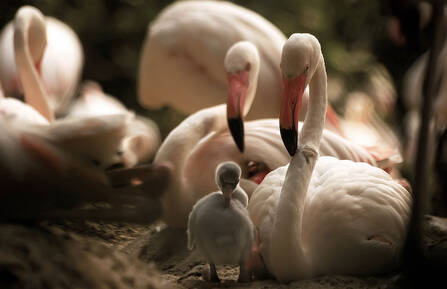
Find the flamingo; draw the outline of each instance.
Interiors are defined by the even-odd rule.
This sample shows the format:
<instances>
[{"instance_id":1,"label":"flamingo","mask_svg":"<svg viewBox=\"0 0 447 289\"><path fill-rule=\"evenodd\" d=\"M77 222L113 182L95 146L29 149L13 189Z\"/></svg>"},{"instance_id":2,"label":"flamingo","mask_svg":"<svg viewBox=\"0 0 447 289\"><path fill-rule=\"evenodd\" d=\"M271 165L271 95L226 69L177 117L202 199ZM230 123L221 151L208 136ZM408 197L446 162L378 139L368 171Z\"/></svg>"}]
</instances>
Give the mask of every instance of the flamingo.
<instances>
[{"instance_id":1,"label":"flamingo","mask_svg":"<svg viewBox=\"0 0 447 289\"><path fill-rule=\"evenodd\" d=\"M245 282L250 280L249 272L245 268L244 263L249 255L254 239L255 232L253 224L248 215L247 207L248 203L248 197L244 190L239 186L239 182L241 175L241 169L235 162L224 162L217 167L215 175L216 183L220 190L209 194L197 201L189 215L188 222L188 248L191 250L196 249L202 253L209 263L210 267L210 281L216 282L220 281L216 271L215 264L238 264L240 268L240 272L238 281Z\"/></svg>"},{"instance_id":2,"label":"flamingo","mask_svg":"<svg viewBox=\"0 0 447 289\"><path fill-rule=\"evenodd\" d=\"M61 188L63 188L63 193L72 192L75 184L79 199L83 199L79 194L83 187L91 195L88 189L98 188L93 185L107 185L107 180L103 172L87 163L74 159L70 151L65 148L50 143L38 125L27 124L23 126L23 122L11 121L0 118L0 129L2 133L0 137L0 177L2 184L0 195L3 204L10 204L13 208L2 206L2 213L23 216L39 215L39 209L52 204L48 195L56 191L58 196L53 199L54 202L62 201L61 197ZM15 207L27 210L20 213L11 212ZM65 204L74 201L65 199ZM82 180L81 184L73 182ZM52 127L47 125L41 127Z\"/></svg>"},{"instance_id":3,"label":"flamingo","mask_svg":"<svg viewBox=\"0 0 447 289\"><path fill-rule=\"evenodd\" d=\"M365 93L359 91L348 94L343 117L340 121L340 127L343 132L343 137L352 142L358 144L367 149L377 162L378 166L397 176L398 172L394 169L395 165L403 162L403 158L401 152L401 144L395 133L381 118L376 111L371 97Z\"/></svg>"},{"instance_id":4,"label":"flamingo","mask_svg":"<svg viewBox=\"0 0 447 289\"><path fill-rule=\"evenodd\" d=\"M415 61L406 73L403 82L404 91L403 92L403 99L407 108L405 133L406 137L406 143L405 156L409 163L413 163L416 152L417 133L420 121L419 111L421 106L423 79L425 73L428 60L428 52L426 52ZM435 121L433 129L440 133L447 125L447 81L445 73L443 71L443 65L439 65L435 76L439 84L437 92L437 96L434 100L433 109L434 117ZM446 42L438 57L440 62L445 64L447 60L447 42ZM434 139L431 139L431 147L435 147ZM429 155L431 159L435 158L433 153ZM431 152L435 152L434 148Z\"/></svg>"},{"instance_id":5,"label":"flamingo","mask_svg":"<svg viewBox=\"0 0 447 289\"><path fill-rule=\"evenodd\" d=\"M9 118L14 118L18 117L32 121L43 122L42 118L38 116L39 114L49 122L54 121L54 115L49 106L47 100L42 84L39 80L37 75L37 71L33 63L40 63L44 53L46 44L45 27L45 22L44 17L39 10L32 7L25 6L18 10L15 16L14 25L14 52L15 60L18 64L18 71L23 84L26 104L22 102L8 97L2 99L0 106L0 111ZM5 94L8 95L8 91L7 82L1 85L5 90ZM6 64L1 67L8 67ZM29 114L29 118L25 116Z\"/></svg>"},{"instance_id":6,"label":"flamingo","mask_svg":"<svg viewBox=\"0 0 447 289\"><path fill-rule=\"evenodd\" d=\"M235 4L224 1L178 1L166 7L149 26L141 55L138 80L138 99L141 105L150 109L160 108L165 105L169 105L179 111L189 114L201 109L223 103L226 99L226 73L222 65L227 51L235 43L242 40L251 41L259 50L260 64L258 88L250 111L246 117L250 119L272 118L278 116L279 99L281 92L281 82L279 64L282 46L286 39L284 35L277 27L255 12ZM328 116L328 128L333 129L337 132L336 115L329 109Z\"/></svg>"},{"instance_id":7,"label":"flamingo","mask_svg":"<svg viewBox=\"0 0 447 289\"><path fill-rule=\"evenodd\" d=\"M84 83L80 96L77 100L69 109L66 118L80 118L120 114L125 115L129 117L129 121L119 149L120 158L125 167L130 167L147 162L154 156L160 144L161 138L159 130L157 126L151 119L140 116L129 110L117 99L109 95L104 93L100 85L92 81Z\"/></svg>"},{"instance_id":8,"label":"flamingo","mask_svg":"<svg viewBox=\"0 0 447 289\"><path fill-rule=\"evenodd\" d=\"M71 120L65 119L54 121L54 113L48 101L48 97L43 86L43 82L39 79L37 70L34 63L41 63L46 48L46 19L38 9L28 6L24 6L17 11L14 21L14 54L24 91L26 103L10 97L0 99L0 112L1 120L13 125L18 130L32 130L55 143L64 145L67 150L76 156L102 168L107 168L120 162L119 147L130 120L129 116L117 114L113 115Z\"/></svg>"},{"instance_id":9,"label":"flamingo","mask_svg":"<svg viewBox=\"0 0 447 289\"><path fill-rule=\"evenodd\" d=\"M227 125L226 116L227 106L223 104L203 109L189 116L169 133L161 145L154 159L155 164L170 163L171 173L171 181L165 193L162 197L164 220L168 225L176 227L186 227L188 215L197 200L209 193L217 190L216 184L213 182L215 169L221 163L227 161L236 162L242 169L241 187L246 191L249 196L258 183L262 180L266 173L289 162L290 158L281 142L279 133L277 129L277 119L264 119L245 122L245 153L241 153L235 145ZM350 143L334 133L324 130L320 148L322 154L334 156L341 159L348 159L376 164L374 160L366 150L359 146ZM236 66L227 65L226 69L234 74L238 67L247 68L247 59L252 59L254 50L249 53L233 53L239 49L230 49L225 63ZM259 62L250 62L250 71L245 74L246 79L250 79L246 88L246 109L248 112L250 100L254 98L256 89L252 88L255 83ZM237 94L233 89L240 87L234 83L235 78L229 78L229 96ZM255 47L247 42L234 44L238 47Z\"/></svg>"},{"instance_id":10,"label":"flamingo","mask_svg":"<svg viewBox=\"0 0 447 289\"><path fill-rule=\"evenodd\" d=\"M406 230L412 201L409 192L384 171L369 164L321 156L318 149L324 126L324 118L327 102L327 79L324 60L318 40L312 34L293 34L284 45L281 64L285 88L281 105L280 122L281 135L285 146L292 157L290 163L269 173L253 193L249 202L248 209L253 222L259 231L259 249L268 270L279 282L287 282L327 274L353 274L364 275L388 272L396 267L406 235ZM309 109L297 142L297 121L304 89L308 83L310 88L309 101Z\"/></svg>"},{"instance_id":11,"label":"flamingo","mask_svg":"<svg viewBox=\"0 0 447 289\"><path fill-rule=\"evenodd\" d=\"M11 97L24 95L26 102L32 105L29 101L33 96L31 90L40 90L39 94L45 95L49 104L49 110L58 115L63 113L75 92L81 76L84 58L81 42L74 31L66 24L52 17L46 17L36 8L29 6L23 6L16 13L15 20L7 24L0 34L0 82L6 95ZM50 112L44 112L47 118Z\"/></svg>"}]
</instances>

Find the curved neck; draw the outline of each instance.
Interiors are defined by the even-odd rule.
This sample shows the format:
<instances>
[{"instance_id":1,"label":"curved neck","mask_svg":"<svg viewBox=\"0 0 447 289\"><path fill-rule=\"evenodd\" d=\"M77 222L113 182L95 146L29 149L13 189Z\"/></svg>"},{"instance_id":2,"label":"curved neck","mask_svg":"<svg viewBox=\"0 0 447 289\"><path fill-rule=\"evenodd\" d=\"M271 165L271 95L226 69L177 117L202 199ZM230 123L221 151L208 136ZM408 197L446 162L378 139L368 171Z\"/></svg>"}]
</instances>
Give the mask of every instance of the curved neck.
<instances>
[{"instance_id":1,"label":"curved neck","mask_svg":"<svg viewBox=\"0 0 447 289\"><path fill-rule=\"evenodd\" d=\"M299 145L296 153L290 162L282 189L278 205L272 234L271 251L272 259L282 260L284 268L280 270L280 276L275 276L282 281L296 280L298 278L306 278L312 276L310 260L307 259L305 247L303 246L302 225L303 212L306 200L309 183L318 157L318 149L321 136L324 128L325 114L327 102L326 90L327 79L323 57L322 55L310 83L309 108L299 138ZM283 240L289 240L290 243L284 244Z\"/></svg>"},{"instance_id":2,"label":"curved neck","mask_svg":"<svg viewBox=\"0 0 447 289\"><path fill-rule=\"evenodd\" d=\"M243 116L246 117L252 106L256 94L258 83L260 67L260 62L254 62L252 68L252 73L251 71L247 90L247 95L244 107Z\"/></svg>"},{"instance_id":3,"label":"curved neck","mask_svg":"<svg viewBox=\"0 0 447 289\"><path fill-rule=\"evenodd\" d=\"M189 157L195 146L208 134L226 127L226 104L216 106L201 110L191 115L171 131L159 149L153 163L169 162L172 166L172 175L170 186L163 196L163 204L166 212L176 212L176 216L165 215L167 223L171 225L185 226L188 214L196 201L189 189L188 183L185 177L185 168ZM170 220L171 216L174 219Z\"/></svg>"},{"instance_id":4,"label":"curved neck","mask_svg":"<svg viewBox=\"0 0 447 289\"><path fill-rule=\"evenodd\" d=\"M327 76L323 57L320 53L320 60L309 84L309 89L308 112L306 115L299 137L298 146L310 146L317 150L319 146L321 137L325 126L325 118L327 106Z\"/></svg>"},{"instance_id":5,"label":"curved neck","mask_svg":"<svg viewBox=\"0 0 447 289\"><path fill-rule=\"evenodd\" d=\"M34 108L47 119L51 123L54 119L53 113L49 106L42 84L40 81L38 73L33 63L30 51L29 33L32 25L41 25L45 26L45 24L31 14L25 14L25 17L16 18L14 25L14 45L15 59L21 83L23 87L25 100L28 104ZM45 27L43 27L43 31L45 31ZM41 37L46 37L45 34Z\"/></svg>"}]
</instances>

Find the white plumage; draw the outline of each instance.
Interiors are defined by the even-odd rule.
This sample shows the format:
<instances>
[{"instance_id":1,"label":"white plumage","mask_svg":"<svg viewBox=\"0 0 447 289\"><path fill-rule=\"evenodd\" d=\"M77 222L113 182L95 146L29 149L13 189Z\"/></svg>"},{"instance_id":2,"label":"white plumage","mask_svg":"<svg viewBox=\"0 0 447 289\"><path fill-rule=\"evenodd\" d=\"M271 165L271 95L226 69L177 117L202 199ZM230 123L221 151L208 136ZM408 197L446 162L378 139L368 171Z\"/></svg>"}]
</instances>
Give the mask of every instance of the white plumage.
<instances>
[{"instance_id":1,"label":"white plumage","mask_svg":"<svg viewBox=\"0 0 447 289\"><path fill-rule=\"evenodd\" d=\"M223 65L227 51L236 41L247 40L255 44L260 51L261 62L258 93L251 112L247 117L253 119L277 116L279 99L274 96L280 95L281 87L280 73L278 65L280 57L281 47L286 39L283 33L267 20L253 11L225 1L179 1L165 8L155 20L149 26L141 57L138 81L138 95L140 103L146 108L157 108L167 104L185 113L192 113L200 109L226 102L226 75Z\"/></svg>"},{"instance_id":2,"label":"white plumage","mask_svg":"<svg viewBox=\"0 0 447 289\"><path fill-rule=\"evenodd\" d=\"M245 153L239 152L227 127L226 114L227 108L224 104L204 109L191 115L170 132L160 147L154 159L155 164L171 163L171 181L165 193L162 197L164 220L171 226L185 227L188 215L196 201L205 195L217 189L214 179L214 173L218 164L230 160L238 163L242 170L242 176L241 185L246 189L247 179L258 183L267 171L261 171L259 175L252 175L248 172L247 165L251 161L265 165L268 172L289 162L290 158L281 142L277 119L266 119L245 122ZM321 144L321 153L344 159L351 159L357 161L364 161L375 165L375 162L369 153L361 147L350 143L335 134L325 130ZM254 96L255 90L248 86L247 104ZM250 73L256 70L256 63L252 63ZM257 76L249 75L250 80ZM249 195L252 191L246 190ZM245 63L240 67L246 67ZM254 84L250 81L249 86Z\"/></svg>"},{"instance_id":3,"label":"white plumage","mask_svg":"<svg viewBox=\"0 0 447 289\"><path fill-rule=\"evenodd\" d=\"M44 53L41 60L37 63L40 68L38 77L48 98L50 108L57 114L63 113L75 92L81 76L84 59L83 51L81 43L75 32L66 24L52 17L44 17L45 29L46 45ZM12 21L4 27L0 35L0 78L0 82L6 96L19 96L25 94L23 86L23 79L19 75L15 57L15 50L13 42L15 25ZM30 8L38 10L34 7L25 6L21 7L28 9ZM28 44L33 45L33 40ZM32 37L37 37L35 33ZM31 50L35 48L30 47Z\"/></svg>"},{"instance_id":4,"label":"white plumage","mask_svg":"<svg viewBox=\"0 0 447 289\"><path fill-rule=\"evenodd\" d=\"M298 148L289 165L280 168L268 174L251 196L248 209L255 226L259 229L260 251L268 270L282 283L325 274L373 274L389 272L398 264L400 251L404 242L411 204L411 195L385 172L368 164L336 159L331 157L318 157L318 147L323 129L325 107L327 102L326 87L326 74L323 58L318 40L309 34L293 34L284 46L281 65L284 75L284 81L289 82L286 87L298 87L296 91L304 90L304 85L310 84L309 109L299 137ZM282 130L293 129L292 124L294 111L291 107L280 115ZM300 97L299 93L285 91L285 101L297 101ZM291 136L284 133L283 138L286 145L294 147L287 138Z\"/></svg>"},{"instance_id":5,"label":"white plumage","mask_svg":"<svg viewBox=\"0 0 447 289\"><path fill-rule=\"evenodd\" d=\"M354 274L369 275L389 272L399 264L400 251L405 240L407 221L410 211L411 195L384 171L364 163L357 163L347 160L342 161L331 157L319 157L311 177L306 197L302 204L292 204L298 212L299 205L302 209L301 234L295 236L293 240L275 235L274 230L275 215L280 214L279 203L289 165L283 166L268 174L252 195L249 207L251 217L255 225L260 229L261 253L267 268L279 281L289 281L327 274ZM297 242L304 252L303 260L288 260L295 257L288 245L290 241ZM273 252L271 248L272 239L281 243L284 248L284 256L272 256ZM289 222L295 226L299 226L296 220L290 218ZM281 260L287 254L293 255Z\"/></svg>"},{"instance_id":6,"label":"white plumage","mask_svg":"<svg viewBox=\"0 0 447 289\"><path fill-rule=\"evenodd\" d=\"M117 99L103 92L102 88L95 82L90 81L84 84L83 88L79 97L69 109L66 118L71 118L78 119L88 117L100 117L110 115L122 115L127 117L128 119L125 133L119 146L116 150L120 155L121 163L126 167L130 167L147 162L154 156L161 142L161 138L159 130L156 124L148 118L136 115L133 111L129 110Z\"/></svg>"},{"instance_id":7,"label":"white plumage","mask_svg":"<svg viewBox=\"0 0 447 289\"><path fill-rule=\"evenodd\" d=\"M20 121L25 123L34 124L44 124L48 125L49 121L39 113L36 109L17 99L10 97L0 98L0 117L6 120L11 121Z\"/></svg>"}]
</instances>

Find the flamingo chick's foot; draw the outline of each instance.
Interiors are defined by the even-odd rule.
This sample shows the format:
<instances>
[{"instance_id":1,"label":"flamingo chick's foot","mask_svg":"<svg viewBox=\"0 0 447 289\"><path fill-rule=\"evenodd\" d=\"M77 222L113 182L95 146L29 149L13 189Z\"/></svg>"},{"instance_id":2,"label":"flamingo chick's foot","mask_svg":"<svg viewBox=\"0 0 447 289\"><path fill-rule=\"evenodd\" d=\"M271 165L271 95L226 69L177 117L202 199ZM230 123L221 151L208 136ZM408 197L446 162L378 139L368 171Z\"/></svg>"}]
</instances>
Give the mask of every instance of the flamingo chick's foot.
<instances>
[{"instance_id":1,"label":"flamingo chick's foot","mask_svg":"<svg viewBox=\"0 0 447 289\"><path fill-rule=\"evenodd\" d=\"M217 274L216 268L214 264L213 263L209 263L209 272L208 276L207 274L205 279L208 281L213 282L220 282L220 280Z\"/></svg>"}]
</instances>

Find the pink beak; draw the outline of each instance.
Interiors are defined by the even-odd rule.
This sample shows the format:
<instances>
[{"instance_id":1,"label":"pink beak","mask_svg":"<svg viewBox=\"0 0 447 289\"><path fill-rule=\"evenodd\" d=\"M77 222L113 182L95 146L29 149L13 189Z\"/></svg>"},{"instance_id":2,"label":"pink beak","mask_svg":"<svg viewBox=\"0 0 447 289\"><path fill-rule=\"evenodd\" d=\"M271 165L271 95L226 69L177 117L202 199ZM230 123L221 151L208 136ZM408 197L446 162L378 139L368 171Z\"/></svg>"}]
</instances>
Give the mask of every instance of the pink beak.
<instances>
[{"instance_id":1,"label":"pink beak","mask_svg":"<svg viewBox=\"0 0 447 289\"><path fill-rule=\"evenodd\" d=\"M244 125L243 127L244 108L246 99L249 80L249 71L244 70L233 73L228 73L227 77L228 81L227 109L227 117L229 129L232 135L234 140L238 147L242 153L244 149Z\"/></svg>"},{"instance_id":2,"label":"pink beak","mask_svg":"<svg viewBox=\"0 0 447 289\"><path fill-rule=\"evenodd\" d=\"M290 155L293 156L297 150L298 134L298 126L299 112L301 108L302 98L306 84L306 74L302 72L302 74L292 79L288 79L283 76L283 92L280 113L280 131L283 142Z\"/></svg>"}]
</instances>

